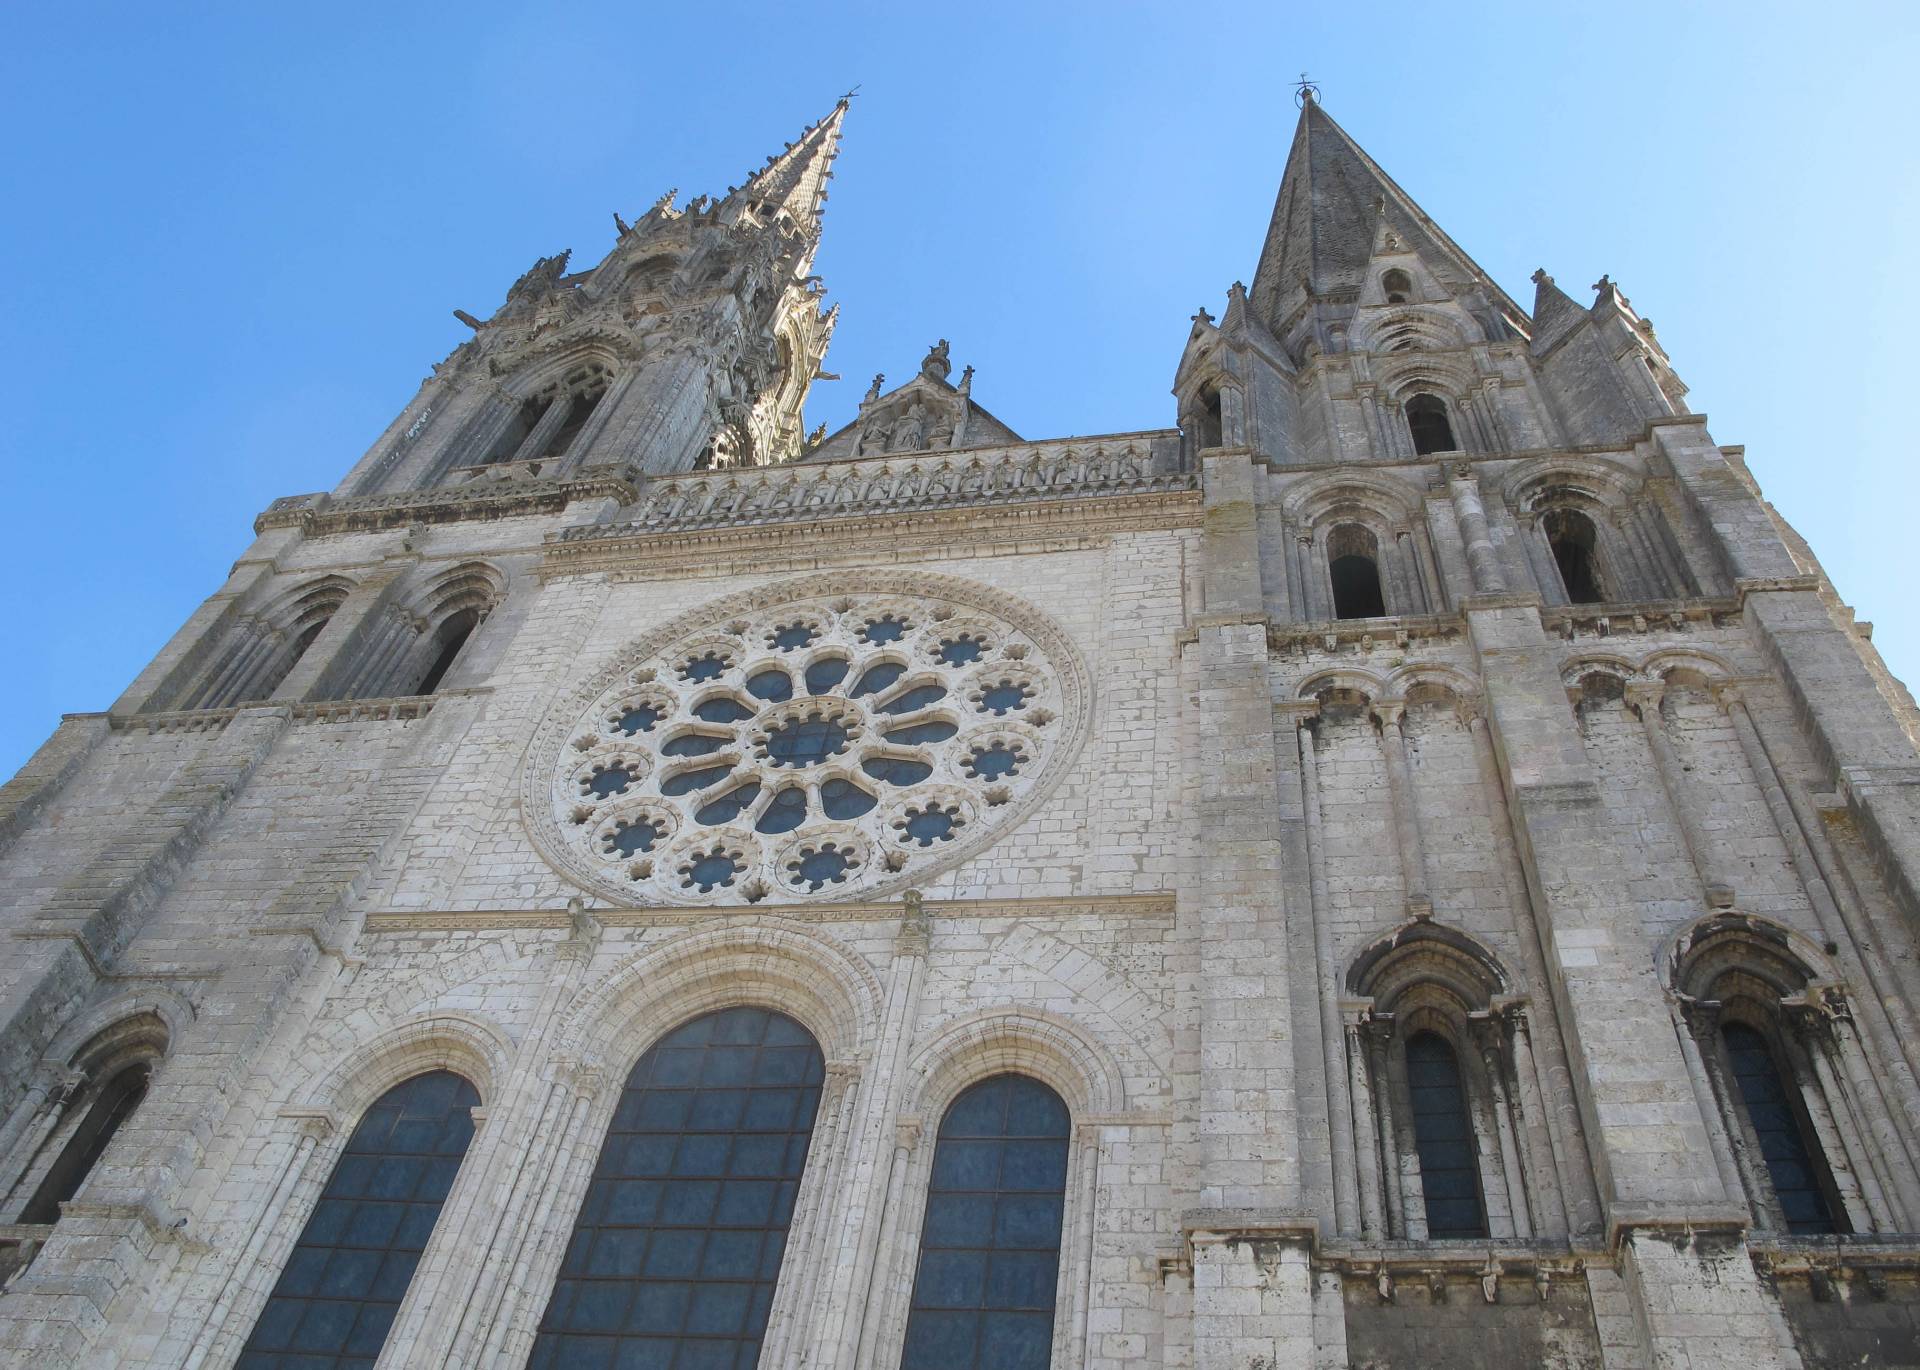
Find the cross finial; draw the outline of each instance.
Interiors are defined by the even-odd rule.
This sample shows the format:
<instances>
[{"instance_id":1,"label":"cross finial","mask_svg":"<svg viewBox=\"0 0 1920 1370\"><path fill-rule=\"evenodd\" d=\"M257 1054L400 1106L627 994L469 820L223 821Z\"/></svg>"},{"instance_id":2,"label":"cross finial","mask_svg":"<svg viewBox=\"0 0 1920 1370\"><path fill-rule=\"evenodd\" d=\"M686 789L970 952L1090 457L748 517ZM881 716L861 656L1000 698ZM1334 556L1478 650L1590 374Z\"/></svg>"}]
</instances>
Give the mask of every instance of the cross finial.
<instances>
[{"instance_id":1,"label":"cross finial","mask_svg":"<svg viewBox=\"0 0 1920 1370\"><path fill-rule=\"evenodd\" d=\"M1295 85L1295 99L1297 107L1303 108L1309 102L1318 103L1321 92L1317 84L1312 81L1304 70L1300 75L1300 79Z\"/></svg>"}]
</instances>

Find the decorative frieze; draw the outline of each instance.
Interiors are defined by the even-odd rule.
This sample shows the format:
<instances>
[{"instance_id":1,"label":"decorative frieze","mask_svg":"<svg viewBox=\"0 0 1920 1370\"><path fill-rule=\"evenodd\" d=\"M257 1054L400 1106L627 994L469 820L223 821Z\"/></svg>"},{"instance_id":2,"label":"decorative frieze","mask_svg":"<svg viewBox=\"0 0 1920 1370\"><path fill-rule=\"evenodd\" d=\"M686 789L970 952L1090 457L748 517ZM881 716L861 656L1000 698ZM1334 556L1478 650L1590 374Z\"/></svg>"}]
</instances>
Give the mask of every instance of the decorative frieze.
<instances>
[{"instance_id":1,"label":"decorative frieze","mask_svg":"<svg viewBox=\"0 0 1920 1370\"><path fill-rule=\"evenodd\" d=\"M297 528L310 537L349 532L377 531L426 524L498 519L554 513L577 501L609 498L626 505L637 494L630 469L622 465L588 467L560 476L541 475L541 468L555 463L520 462L466 469L467 483L442 488L336 498L324 493L284 497L273 502L254 522L256 534L274 528Z\"/></svg>"}]
</instances>

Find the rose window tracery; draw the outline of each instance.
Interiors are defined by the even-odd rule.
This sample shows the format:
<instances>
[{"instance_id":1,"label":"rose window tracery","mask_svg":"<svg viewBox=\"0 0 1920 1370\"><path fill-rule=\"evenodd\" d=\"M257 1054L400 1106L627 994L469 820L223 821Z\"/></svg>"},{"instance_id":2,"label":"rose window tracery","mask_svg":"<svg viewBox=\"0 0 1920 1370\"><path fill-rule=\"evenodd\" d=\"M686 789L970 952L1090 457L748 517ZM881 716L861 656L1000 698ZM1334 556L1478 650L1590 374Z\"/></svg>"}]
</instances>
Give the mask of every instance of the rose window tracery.
<instances>
[{"instance_id":1,"label":"rose window tracery","mask_svg":"<svg viewBox=\"0 0 1920 1370\"><path fill-rule=\"evenodd\" d=\"M994 594L977 590L951 597L873 593L806 596L647 641L579 713L554 762L552 800L533 827L543 846L576 879L622 902L727 903L843 898L904 887L978 848L1025 811L1071 753L1084 715L1084 674L1062 636L1048 624L1011 622Z\"/></svg>"}]
</instances>

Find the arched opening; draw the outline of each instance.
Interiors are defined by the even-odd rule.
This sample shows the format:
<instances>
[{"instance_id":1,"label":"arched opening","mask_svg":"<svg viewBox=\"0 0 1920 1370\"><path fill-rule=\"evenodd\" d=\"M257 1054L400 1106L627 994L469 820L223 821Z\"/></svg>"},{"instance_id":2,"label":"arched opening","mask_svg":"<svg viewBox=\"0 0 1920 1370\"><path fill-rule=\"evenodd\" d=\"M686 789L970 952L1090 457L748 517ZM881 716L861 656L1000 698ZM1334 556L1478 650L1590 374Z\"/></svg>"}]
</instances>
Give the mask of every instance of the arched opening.
<instances>
[{"instance_id":1,"label":"arched opening","mask_svg":"<svg viewBox=\"0 0 1920 1370\"><path fill-rule=\"evenodd\" d=\"M534 1343L531 1367L635 1365L752 1367L758 1359L824 1079L824 1060L815 1039L795 1020L763 1008L733 1007L695 1018L662 1037L635 1065L620 1096Z\"/></svg>"},{"instance_id":2,"label":"arched opening","mask_svg":"<svg viewBox=\"0 0 1920 1370\"><path fill-rule=\"evenodd\" d=\"M1387 304L1402 304L1408 301L1412 292L1412 284L1410 276L1403 270L1396 268L1383 273L1381 283Z\"/></svg>"},{"instance_id":3,"label":"arched opening","mask_svg":"<svg viewBox=\"0 0 1920 1370\"><path fill-rule=\"evenodd\" d=\"M78 1126L73 1130L61 1152L20 1214L19 1221L24 1224L51 1224L59 1220L61 1204L75 1197L125 1121L133 1114L149 1088L152 1062L144 1059L114 1074L95 1096Z\"/></svg>"},{"instance_id":4,"label":"arched opening","mask_svg":"<svg viewBox=\"0 0 1920 1370\"><path fill-rule=\"evenodd\" d=\"M1210 383L1202 386L1198 393L1194 417L1197 444L1200 450L1219 447L1223 444L1222 400L1218 388Z\"/></svg>"},{"instance_id":5,"label":"arched opening","mask_svg":"<svg viewBox=\"0 0 1920 1370\"><path fill-rule=\"evenodd\" d=\"M1729 1022L1723 1028L1722 1036L1732 1079L1758 1144L1777 1201L1790 1233L1816 1235L1845 1230L1835 1222L1838 1206L1828 1199L1832 1183L1816 1140L1810 1138L1770 1046L1763 1034L1745 1023Z\"/></svg>"},{"instance_id":6,"label":"arched opening","mask_svg":"<svg viewBox=\"0 0 1920 1370\"><path fill-rule=\"evenodd\" d=\"M371 1366L377 1359L474 1134L472 1109L481 1102L476 1088L460 1075L442 1069L413 1077L383 1094L361 1118L338 1161L241 1353L239 1365L249 1367Z\"/></svg>"},{"instance_id":7,"label":"arched opening","mask_svg":"<svg viewBox=\"0 0 1920 1370\"><path fill-rule=\"evenodd\" d=\"M901 1368L905 1370L940 1370L957 1365L992 1370L1045 1370L1051 1358L1070 1129L1069 1110L1058 1094L1037 1080L1009 1073L975 1084L956 1098L942 1119L935 1148Z\"/></svg>"},{"instance_id":8,"label":"arched opening","mask_svg":"<svg viewBox=\"0 0 1920 1370\"><path fill-rule=\"evenodd\" d=\"M451 615L436 630L434 640L436 650L434 659L425 674L415 687L414 694L425 695L435 692L463 649L481 619L477 609L468 608Z\"/></svg>"},{"instance_id":9,"label":"arched opening","mask_svg":"<svg viewBox=\"0 0 1920 1370\"><path fill-rule=\"evenodd\" d=\"M1330 575L1335 617L1341 619L1373 618L1387 614L1377 556L1377 542L1372 532L1361 525L1349 524L1332 529L1327 542Z\"/></svg>"},{"instance_id":10,"label":"arched opening","mask_svg":"<svg viewBox=\"0 0 1920 1370\"><path fill-rule=\"evenodd\" d=\"M1569 508L1555 508L1543 514L1542 524L1569 602L1579 604L1604 602L1605 598L1596 565L1597 530L1591 519L1581 511Z\"/></svg>"},{"instance_id":11,"label":"arched opening","mask_svg":"<svg viewBox=\"0 0 1920 1370\"><path fill-rule=\"evenodd\" d=\"M1451 1044L1435 1032L1420 1032L1411 1037L1406 1044L1406 1071L1429 1237L1437 1239L1485 1237L1488 1231L1481 1199L1473 1136L1459 1064Z\"/></svg>"},{"instance_id":12,"label":"arched opening","mask_svg":"<svg viewBox=\"0 0 1920 1370\"><path fill-rule=\"evenodd\" d=\"M490 450L483 464L492 464L512 460L556 399L556 392L549 391L522 402L515 411L512 419Z\"/></svg>"},{"instance_id":13,"label":"arched opening","mask_svg":"<svg viewBox=\"0 0 1920 1370\"><path fill-rule=\"evenodd\" d=\"M1422 392L1411 397L1406 401L1405 410L1416 453L1423 454L1458 450L1445 403L1439 397Z\"/></svg>"},{"instance_id":14,"label":"arched opening","mask_svg":"<svg viewBox=\"0 0 1920 1370\"><path fill-rule=\"evenodd\" d=\"M559 458L568 453L606 392L606 382L602 379L595 382L588 388L578 390L567 397L568 411L565 419L555 431L538 456L542 458Z\"/></svg>"}]
</instances>

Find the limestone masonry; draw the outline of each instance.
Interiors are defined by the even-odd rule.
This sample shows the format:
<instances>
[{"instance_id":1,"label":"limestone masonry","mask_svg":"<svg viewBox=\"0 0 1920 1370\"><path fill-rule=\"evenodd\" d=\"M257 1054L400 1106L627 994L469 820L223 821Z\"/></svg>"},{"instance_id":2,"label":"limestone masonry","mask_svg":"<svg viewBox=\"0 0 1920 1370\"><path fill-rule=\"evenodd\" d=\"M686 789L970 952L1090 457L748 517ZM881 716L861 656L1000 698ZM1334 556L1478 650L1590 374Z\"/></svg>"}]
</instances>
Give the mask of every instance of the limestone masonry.
<instances>
[{"instance_id":1,"label":"limestone masonry","mask_svg":"<svg viewBox=\"0 0 1920 1370\"><path fill-rule=\"evenodd\" d=\"M1252 281L1195 316L1173 373L1175 428L1074 439L1022 438L940 341L903 385L876 377L846 429L806 433L801 414L838 318L812 269L845 103L722 198L660 199L585 270L559 253L523 274L332 492L275 499L230 575L106 714L71 714L1 795L0 1364L28 1367L1034 1370L1038 1367L1821 1367L1920 1364L1920 772L1914 704L1742 461L1712 438L1651 328L1607 278L1579 303L1542 271L1523 310L1307 96Z\"/></svg>"}]
</instances>

